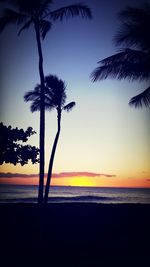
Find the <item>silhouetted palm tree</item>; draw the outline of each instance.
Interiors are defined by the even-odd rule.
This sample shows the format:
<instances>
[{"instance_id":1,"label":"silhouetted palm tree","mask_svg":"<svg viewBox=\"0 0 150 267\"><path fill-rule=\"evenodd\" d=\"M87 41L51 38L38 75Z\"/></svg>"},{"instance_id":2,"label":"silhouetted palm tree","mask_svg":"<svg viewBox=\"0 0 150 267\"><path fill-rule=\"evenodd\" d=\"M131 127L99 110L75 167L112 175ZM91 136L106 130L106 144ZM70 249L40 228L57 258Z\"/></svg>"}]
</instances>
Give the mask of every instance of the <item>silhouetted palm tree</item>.
<instances>
[{"instance_id":1,"label":"silhouetted palm tree","mask_svg":"<svg viewBox=\"0 0 150 267\"><path fill-rule=\"evenodd\" d=\"M19 31L18 35L24 30L29 28L32 24L36 34L36 40L38 49L39 61L39 69L41 88L42 88L41 93L41 99L40 106L41 104L40 113L40 170L39 185L38 202L42 204L43 198L44 174L44 148L45 140L44 142L45 130L45 122L44 99L44 80L43 61L43 57L41 43L41 38L44 39L47 33L51 28L53 23L56 21L61 21L65 18L67 19L72 17L79 16L83 18L87 18L91 19L92 17L90 9L86 5L82 4L76 4L63 7L56 10L52 10L51 6L53 2L52 0L4 0L6 1L1 0L1 2L5 2L11 5L13 8L6 8L3 10L3 14L0 18L0 32L4 30L6 26L8 26L11 24L17 24L18 26L22 26Z\"/></svg>"},{"instance_id":2,"label":"silhouetted palm tree","mask_svg":"<svg viewBox=\"0 0 150 267\"><path fill-rule=\"evenodd\" d=\"M71 111L74 106L75 106L75 102L71 102L66 105L66 97L67 99L66 90L66 86L64 82L56 76L52 75L50 75L45 77L45 94L44 101L45 109L47 110L51 110L55 108L57 111L57 131L53 145L49 163L49 167L48 172L46 185L45 190L44 203L46 204L48 200L48 196L51 178L54 159L55 154L61 128L61 119L62 111L67 111L67 112ZM41 85L37 85L34 89L34 90L27 92L24 97L25 101L32 101L31 107L31 111L34 112L38 110L40 110L41 105L40 104L41 95L40 93L41 89Z\"/></svg>"},{"instance_id":3,"label":"silhouetted palm tree","mask_svg":"<svg viewBox=\"0 0 150 267\"><path fill-rule=\"evenodd\" d=\"M118 53L104 59L98 62L101 65L95 69L91 75L93 81L105 79L109 77L120 80L123 79L133 80L146 81L150 79L150 24L150 4L146 4L140 7L142 8L134 7L128 7L119 13L119 17L122 23L120 29L116 35L114 39L116 46L127 45L128 48L124 48ZM137 107L150 106L150 87L149 87L140 94L134 97L130 100L129 104Z\"/></svg>"}]
</instances>

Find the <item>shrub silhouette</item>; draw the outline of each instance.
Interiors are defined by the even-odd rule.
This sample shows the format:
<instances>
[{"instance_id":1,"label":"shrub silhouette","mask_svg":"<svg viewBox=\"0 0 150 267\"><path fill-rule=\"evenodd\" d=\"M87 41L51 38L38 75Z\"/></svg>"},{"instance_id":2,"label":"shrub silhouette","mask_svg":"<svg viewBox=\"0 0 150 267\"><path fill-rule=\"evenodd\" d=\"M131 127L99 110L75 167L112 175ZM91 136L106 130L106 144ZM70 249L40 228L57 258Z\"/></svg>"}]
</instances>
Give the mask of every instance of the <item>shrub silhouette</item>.
<instances>
[{"instance_id":1,"label":"shrub silhouette","mask_svg":"<svg viewBox=\"0 0 150 267\"><path fill-rule=\"evenodd\" d=\"M22 166L28 163L30 159L33 164L39 162L39 158L38 157L39 153L39 149L34 146L28 145L22 145L16 142L21 141L24 143L27 142L29 137L37 132L33 131L32 127L28 127L26 131L22 130L24 129L13 128L10 126L6 126L2 123L0 123L0 164L6 163L10 163L15 165L19 162Z\"/></svg>"}]
</instances>

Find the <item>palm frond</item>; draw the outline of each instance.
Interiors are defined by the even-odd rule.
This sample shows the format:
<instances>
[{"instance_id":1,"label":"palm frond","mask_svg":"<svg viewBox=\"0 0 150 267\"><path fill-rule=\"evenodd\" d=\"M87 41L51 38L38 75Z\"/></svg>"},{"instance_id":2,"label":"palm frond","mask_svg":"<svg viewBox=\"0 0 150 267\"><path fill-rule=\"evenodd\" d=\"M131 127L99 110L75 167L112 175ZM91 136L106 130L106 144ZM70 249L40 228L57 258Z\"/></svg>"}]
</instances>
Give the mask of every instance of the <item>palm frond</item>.
<instances>
[{"instance_id":1,"label":"palm frond","mask_svg":"<svg viewBox=\"0 0 150 267\"><path fill-rule=\"evenodd\" d=\"M64 110L68 112L72 110L76 104L75 102L71 102L69 103L63 107L63 111Z\"/></svg>"},{"instance_id":2,"label":"palm frond","mask_svg":"<svg viewBox=\"0 0 150 267\"><path fill-rule=\"evenodd\" d=\"M90 19L92 18L92 14L90 8L85 5L81 3L77 4L71 5L64 7L63 7L54 11L53 10L50 14L50 18L54 21L58 20L62 21L64 18L69 19L70 17L81 16L82 18L86 18Z\"/></svg>"},{"instance_id":3,"label":"palm frond","mask_svg":"<svg viewBox=\"0 0 150 267\"><path fill-rule=\"evenodd\" d=\"M36 99L38 100L34 100L31 105L30 108L32 113L38 111L40 111L40 99ZM45 103L45 110L50 111L55 108L49 101L50 100L45 98L44 102L45 101L44 105Z\"/></svg>"},{"instance_id":4,"label":"palm frond","mask_svg":"<svg viewBox=\"0 0 150 267\"><path fill-rule=\"evenodd\" d=\"M49 75L45 77L45 84L47 89L48 87L49 93L50 95L51 93L52 101L53 105L61 107L65 104L66 98L66 87L65 82L60 79L55 75Z\"/></svg>"},{"instance_id":5,"label":"palm frond","mask_svg":"<svg viewBox=\"0 0 150 267\"><path fill-rule=\"evenodd\" d=\"M31 97L31 94L29 95L26 94L24 98L24 99L27 103L28 101L32 101L32 103L30 107L31 111L31 112L40 111L41 105L40 99L40 95L36 95L33 93ZM45 96L44 100L45 110L49 110L50 111L54 108L56 107L52 104L51 98L48 97L50 96Z\"/></svg>"},{"instance_id":6,"label":"palm frond","mask_svg":"<svg viewBox=\"0 0 150 267\"><path fill-rule=\"evenodd\" d=\"M41 89L39 88L41 88L39 84L37 84L35 88L33 89L35 90L31 90L25 93L24 97L24 101L26 102L30 101L34 101L36 99L40 97L40 93Z\"/></svg>"},{"instance_id":7,"label":"palm frond","mask_svg":"<svg viewBox=\"0 0 150 267\"><path fill-rule=\"evenodd\" d=\"M6 27L10 25L11 24L16 24L20 25L21 24L27 20L27 16L23 14L21 14L11 9L7 8L5 8L3 14L0 18L0 32L2 32L5 28Z\"/></svg>"},{"instance_id":8,"label":"palm frond","mask_svg":"<svg viewBox=\"0 0 150 267\"><path fill-rule=\"evenodd\" d=\"M30 109L32 113L38 111L40 111L40 101L36 100L34 100L34 103L33 101L30 107Z\"/></svg>"},{"instance_id":9,"label":"palm frond","mask_svg":"<svg viewBox=\"0 0 150 267\"><path fill-rule=\"evenodd\" d=\"M124 24L119 30L115 36L114 37L114 42L116 45L117 46L121 45L123 46L125 45L131 48L138 48L148 51L150 46L150 38L148 34L147 33L149 30L148 26L142 25L137 26L128 24ZM149 22L150 24L150 21Z\"/></svg>"},{"instance_id":10,"label":"palm frond","mask_svg":"<svg viewBox=\"0 0 150 267\"><path fill-rule=\"evenodd\" d=\"M149 32L150 18L150 5L144 5L140 8L132 7L128 7L119 13L119 17L122 23L119 30L115 36L114 41L117 46L120 45L126 45L130 47L137 47L145 50L145 51L149 50L150 46L150 37L148 33Z\"/></svg>"},{"instance_id":11,"label":"palm frond","mask_svg":"<svg viewBox=\"0 0 150 267\"><path fill-rule=\"evenodd\" d=\"M146 52L134 50L132 49L124 49L119 53L115 54L112 56L105 58L97 63L102 64L94 70L91 75L91 77L94 82L98 80L102 80L107 78L111 78L121 80L121 79L136 80L145 80L149 79L150 75L150 63L148 59L148 55Z\"/></svg>"},{"instance_id":12,"label":"palm frond","mask_svg":"<svg viewBox=\"0 0 150 267\"><path fill-rule=\"evenodd\" d=\"M40 5L41 7L41 2L42 2L44 1L36 0L27 0L29 1L25 0L27 1L23 0L10 0L11 3L12 1L13 6L16 6L21 13L23 12L29 15L30 16L32 16L33 14L35 15L38 11L39 13Z\"/></svg>"},{"instance_id":13,"label":"palm frond","mask_svg":"<svg viewBox=\"0 0 150 267\"><path fill-rule=\"evenodd\" d=\"M53 1L54 0L42 0L40 6L39 11L39 15L41 18L42 19L48 15L46 14L50 12L50 7L49 7L51 3L52 5Z\"/></svg>"},{"instance_id":14,"label":"palm frond","mask_svg":"<svg viewBox=\"0 0 150 267\"><path fill-rule=\"evenodd\" d=\"M52 23L47 20L41 20L40 23L40 29L42 38L44 39L47 33L51 28L52 27Z\"/></svg>"},{"instance_id":15,"label":"palm frond","mask_svg":"<svg viewBox=\"0 0 150 267\"><path fill-rule=\"evenodd\" d=\"M131 98L129 104L130 106L134 106L136 108L142 108L143 106L148 107L150 107L150 88L149 86L146 90L139 94Z\"/></svg>"},{"instance_id":16,"label":"palm frond","mask_svg":"<svg viewBox=\"0 0 150 267\"><path fill-rule=\"evenodd\" d=\"M40 102L40 94L38 95L37 96L36 92L32 91L28 92L24 95L24 101L26 102L39 100Z\"/></svg>"},{"instance_id":17,"label":"palm frond","mask_svg":"<svg viewBox=\"0 0 150 267\"><path fill-rule=\"evenodd\" d=\"M48 8L48 4L52 3L54 1L50 0L5 0L6 2L14 8L18 9L19 11L19 12L27 14L30 16L37 14L39 17L43 14L45 9Z\"/></svg>"},{"instance_id":18,"label":"palm frond","mask_svg":"<svg viewBox=\"0 0 150 267\"><path fill-rule=\"evenodd\" d=\"M138 7L128 6L124 9L119 12L118 16L121 21L128 21L134 23L140 22L141 21L145 21L145 16L149 16L150 14L150 4L148 3L143 3L142 5Z\"/></svg>"},{"instance_id":19,"label":"palm frond","mask_svg":"<svg viewBox=\"0 0 150 267\"><path fill-rule=\"evenodd\" d=\"M18 33L18 37L20 35L22 31L29 28L32 22L32 20L28 20L24 25L23 28L22 26Z\"/></svg>"}]
</instances>

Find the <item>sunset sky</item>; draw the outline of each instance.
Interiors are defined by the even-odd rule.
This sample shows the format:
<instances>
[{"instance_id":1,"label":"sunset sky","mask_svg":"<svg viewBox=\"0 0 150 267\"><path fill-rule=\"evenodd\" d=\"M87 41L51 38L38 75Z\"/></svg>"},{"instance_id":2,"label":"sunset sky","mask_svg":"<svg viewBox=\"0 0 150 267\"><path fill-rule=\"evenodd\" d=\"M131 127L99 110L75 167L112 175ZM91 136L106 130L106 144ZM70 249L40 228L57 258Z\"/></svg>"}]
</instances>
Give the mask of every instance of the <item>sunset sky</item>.
<instances>
[{"instance_id":1,"label":"sunset sky","mask_svg":"<svg viewBox=\"0 0 150 267\"><path fill-rule=\"evenodd\" d=\"M150 110L145 108L141 109L135 109L128 106L129 99L147 88L145 83L112 80L108 80L94 83L90 80L90 74L97 66L98 61L117 52L112 40L119 26L119 21L117 17L118 12L127 5L131 5L131 0L101 0L82 0L91 8L93 15L93 20L85 20L78 18L56 23L43 42L44 66L45 74L55 74L67 83L68 102L75 101L76 105L72 112L62 114L62 130L55 157L52 184L57 185L64 185L130 187L150 187L150 127L149 120ZM32 90L39 81L37 48L33 29L23 32L19 38L17 34L16 26L11 26L0 35L1 81L0 112L1 116L0 120L6 125L25 129L30 125L38 133L29 139L29 144L38 146L39 120L39 112L30 113L30 103L25 103L23 97L26 91ZM0 173L14 173L7 175L0 175L0 183L6 183L37 184L38 178L33 174L38 174L38 165L29 164L24 166L8 164L2 164L0 168ZM45 173L47 173L50 151L56 131L56 111L46 113L46 164ZM56 0L53 9L81 1L67 0L60 1ZM144 2L140 0L132 0L133 6Z\"/></svg>"}]
</instances>

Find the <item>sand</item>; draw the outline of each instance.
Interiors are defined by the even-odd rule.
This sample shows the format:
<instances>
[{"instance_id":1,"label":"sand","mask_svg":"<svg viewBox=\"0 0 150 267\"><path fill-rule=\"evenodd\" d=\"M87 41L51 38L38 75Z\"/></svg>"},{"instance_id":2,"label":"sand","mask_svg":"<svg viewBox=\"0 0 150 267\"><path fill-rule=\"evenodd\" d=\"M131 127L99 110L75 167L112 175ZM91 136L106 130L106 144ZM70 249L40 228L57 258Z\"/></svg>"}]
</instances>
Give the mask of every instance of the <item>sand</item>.
<instances>
[{"instance_id":1,"label":"sand","mask_svg":"<svg viewBox=\"0 0 150 267\"><path fill-rule=\"evenodd\" d=\"M20 267L40 266L42 267L49 266L53 267L57 266L61 267L88 266L94 267L117 266L133 266L150 267L150 205L138 204L105 204L75 203L49 204L44 208L40 208L35 204L19 204L0 204L0 228L1 252L1 266Z\"/></svg>"}]
</instances>

